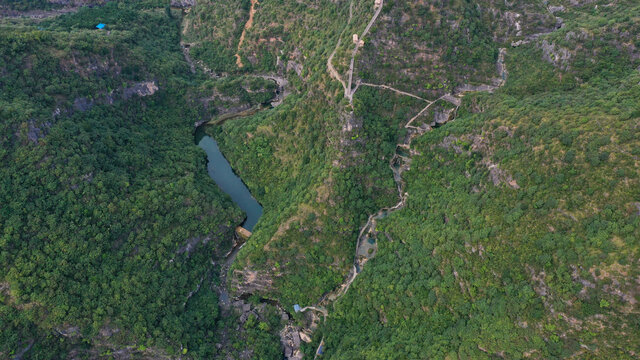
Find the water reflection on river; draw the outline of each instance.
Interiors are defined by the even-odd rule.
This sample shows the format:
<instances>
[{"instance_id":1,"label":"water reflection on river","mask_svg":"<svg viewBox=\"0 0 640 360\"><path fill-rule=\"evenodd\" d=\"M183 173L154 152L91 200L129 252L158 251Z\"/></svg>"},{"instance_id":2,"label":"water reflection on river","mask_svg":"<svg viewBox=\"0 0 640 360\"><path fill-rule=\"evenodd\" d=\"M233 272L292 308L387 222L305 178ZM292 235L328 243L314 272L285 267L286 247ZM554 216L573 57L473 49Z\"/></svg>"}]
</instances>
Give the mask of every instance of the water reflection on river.
<instances>
[{"instance_id":1,"label":"water reflection on river","mask_svg":"<svg viewBox=\"0 0 640 360\"><path fill-rule=\"evenodd\" d=\"M210 137L206 135L202 129L198 128L196 131L196 136L195 140L198 146L205 150L208 158L208 172L210 176L224 192L228 194L232 199L248 216L242 226L249 231L253 231L253 228L262 214L263 210L260 204L255 200L246 186L238 176L233 171L229 163L220 151L216 141Z\"/></svg>"}]
</instances>

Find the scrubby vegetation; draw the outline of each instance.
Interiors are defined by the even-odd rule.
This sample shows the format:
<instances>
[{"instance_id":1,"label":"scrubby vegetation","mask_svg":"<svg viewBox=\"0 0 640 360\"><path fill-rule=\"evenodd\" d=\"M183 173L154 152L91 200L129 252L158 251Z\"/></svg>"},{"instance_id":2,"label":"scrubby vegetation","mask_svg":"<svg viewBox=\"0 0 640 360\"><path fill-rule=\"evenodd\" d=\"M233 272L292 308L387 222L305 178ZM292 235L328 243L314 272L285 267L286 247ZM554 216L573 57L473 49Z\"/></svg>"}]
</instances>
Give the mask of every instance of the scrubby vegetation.
<instances>
[{"instance_id":1,"label":"scrubby vegetation","mask_svg":"<svg viewBox=\"0 0 640 360\"><path fill-rule=\"evenodd\" d=\"M161 7L130 6L119 2L42 22L36 26L0 28L0 128L0 190L0 257L2 297L0 357L11 356L30 345L29 358L60 358L69 344L99 345L103 342L149 347L140 354L175 354L181 351L204 355L212 353L212 328L217 320L217 294L207 287L217 279L217 271L211 264L211 257L228 249L233 227L243 219L240 212L206 175L204 153L193 144L193 123L199 119L198 108L187 99L189 69L179 49L179 19ZM109 32L92 29L99 20L106 23ZM185 251L186 243L197 243L196 251ZM153 84L150 89L136 87L140 82ZM200 284L203 289L188 298Z\"/></svg>"},{"instance_id":2,"label":"scrubby vegetation","mask_svg":"<svg viewBox=\"0 0 640 360\"><path fill-rule=\"evenodd\" d=\"M191 52L194 58L201 60L216 72L231 72L237 69L234 56L244 24L249 16L250 0L236 1L224 1L220 2L207 0L197 2L195 6L189 9L189 13L183 25L183 41L191 46Z\"/></svg>"},{"instance_id":3,"label":"scrubby vegetation","mask_svg":"<svg viewBox=\"0 0 640 360\"><path fill-rule=\"evenodd\" d=\"M379 222L378 252L344 298L339 300L324 331L326 357L353 358L525 358L634 358L638 351L637 264L640 227L637 205L640 174L636 165L638 152L637 133L640 112L637 62L606 36L606 28L589 29L604 36L578 52L565 72L544 61L543 50L530 47L511 49L507 60L511 76L504 89L493 95L479 95L465 100L456 120L421 137L414 147L419 153L405 177L408 182L409 201L406 208ZM586 25L582 20L547 38L556 43ZM581 66L584 52L597 53L590 66ZM616 27L637 29L637 25L620 19ZM607 15L621 14L630 8L607 11Z\"/></svg>"},{"instance_id":4,"label":"scrubby vegetation","mask_svg":"<svg viewBox=\"0 0 640 360\"><path fill-rule=\"evenodd\" d=\"M640 237L639 122L640 8L632 0L596 1L503 2L498 0L409 2L387 0L359 50L353 52L352 34L361 34L374 14L373 1L263 1L256 4L253 23L238 46L249 15L251 1L199 1L171 9L169 1L113 1L54 18L0 18L0 254L0 342L0 358L26 354L24 358L106 357L117 351L139 358L282 358L283 327L307 331L312 340L299 348L311 358L323 338L324 358L356 359L423 358L634 358L638 352L638 241ZM228 284L220 284L219 271L243 215L207 176L205 154L193 144L193 124L212 121L206 129L264 209L264 214L229 269ZM329 299L344 283L353 263L358 235L369 216L398 202L398 183L406 183L407 205L377 221L369 259L345 295ZM398 148L409 133L405 123L435 99L439 99L412 124L424 129L446 110L454 120L414 138L410 148ZM56 10L63 5L47 2L0 2L0 11ZM326 306L327 319L291 311L293 304ZM398 179L388 165L395 154L403 156L411 168ZM497 90L466 95L461 105L443 94L482 89L481 84L493 85ZM286 80L286 100L272 109L268 102L285 96L273 77ZM506 48L506 73L495 71L500 48ZM219 290L228 285L232 299L219 301ZM348 78L353 57L352 90L339 82Z\"/></svg>"}]
</instances>

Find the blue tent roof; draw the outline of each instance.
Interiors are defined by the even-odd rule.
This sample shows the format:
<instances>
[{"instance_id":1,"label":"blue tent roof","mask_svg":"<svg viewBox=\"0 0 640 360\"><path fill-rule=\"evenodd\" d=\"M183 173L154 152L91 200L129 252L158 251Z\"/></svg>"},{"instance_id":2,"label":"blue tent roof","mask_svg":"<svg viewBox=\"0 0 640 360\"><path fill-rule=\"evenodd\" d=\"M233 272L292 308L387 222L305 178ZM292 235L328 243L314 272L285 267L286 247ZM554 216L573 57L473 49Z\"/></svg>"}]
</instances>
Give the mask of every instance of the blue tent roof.
<instances>
[{"instance_id":1,"label":"blue tent roof","mask_svg":"<svg viewBox=\"0 0 640 360\"><path fill-rule=\"evenodd\" d=\"M317 354L321 355L323 354L322 345L320 345L318 349Z\"/></svg>"},{"instance_id":2,"label":"blue tent roof","mask_svg":"<svg viewBox=\"0 0 640 360\"><path fill-rule=\"evenodd\" d=\"M299 312L301 308L299 308L301 307L297 304L294 305L294 310L295 312Z\"/></svg>"},{"instance_id":3,"label":"blue tent roof","mask_svg":"<svg viewBox=\"0 0 640 360\"><path fill-rule=\"evenodd\" d=\"M103 29L105 26L105 24L103 23L98 23L100 24L96 25L96 28L99 29Z\"/></svg>"}]
</instances>

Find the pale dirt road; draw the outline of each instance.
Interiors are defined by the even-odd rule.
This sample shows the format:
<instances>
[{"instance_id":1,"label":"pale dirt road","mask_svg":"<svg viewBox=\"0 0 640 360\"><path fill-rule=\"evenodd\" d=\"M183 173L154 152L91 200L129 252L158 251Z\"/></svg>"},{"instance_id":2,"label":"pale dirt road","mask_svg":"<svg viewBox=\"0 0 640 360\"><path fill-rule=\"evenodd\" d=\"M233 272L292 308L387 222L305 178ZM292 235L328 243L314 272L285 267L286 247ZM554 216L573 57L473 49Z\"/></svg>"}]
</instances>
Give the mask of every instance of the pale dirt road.
<instances>
[{"instance_id":1,"label":"pale dirt road","mask_svg":"<svg viewBox=\"0 0 640 360\"><path fill-rule=\"evenodd\" d=\"M252 27L253 21L254 16L256 12L255 6L259 4L257 0L251 0L251 6L249 14L249 18L245 25L240 37L238 45L236 54L235 55L236 59L236 63L239 68L241 68L244 66L240 57L239 53L245 38L246 31Z\"/></svg>"}]
</instances>

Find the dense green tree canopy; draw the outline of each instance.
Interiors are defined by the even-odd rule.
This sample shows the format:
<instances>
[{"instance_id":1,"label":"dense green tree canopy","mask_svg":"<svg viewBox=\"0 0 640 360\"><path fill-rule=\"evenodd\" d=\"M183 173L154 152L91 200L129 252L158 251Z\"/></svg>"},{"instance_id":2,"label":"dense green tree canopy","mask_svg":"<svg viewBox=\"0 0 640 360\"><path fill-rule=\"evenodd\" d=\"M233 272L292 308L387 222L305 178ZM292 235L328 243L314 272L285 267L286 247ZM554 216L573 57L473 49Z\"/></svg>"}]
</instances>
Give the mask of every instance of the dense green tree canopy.
<instances>
[{"instance_id":1,"label":"dense green tree canopy","mask_svg":"<svg viewBox=\"0 0 640 360\"><path fill-rule=\"evenodd\" d=\"M293 342L310 359L322 341L325 358L351 359L634 358L639 351L638 242L640 238L640 142L639 4L631 0L508 2L498 0L409 2L386 0L375 19L373 1L200 0L196 1L0 1L0 269L0 358L110 358L116 353L134 358L283 358L282 342ZM234 243L234 230L244 215L207 175L205 153L194 144L194 123L202 123L265 211L237 258L224 258ZM400 203L400 194L407 202L369 222L371 215ZM347 282L355 257L360 262L353 283ZM293 304L321 308L300 313L291 311ZM354 44L351 36L369 30L361 45ZM368 243L357 249L358 238Z\"/></svg>"}]
</instances>

